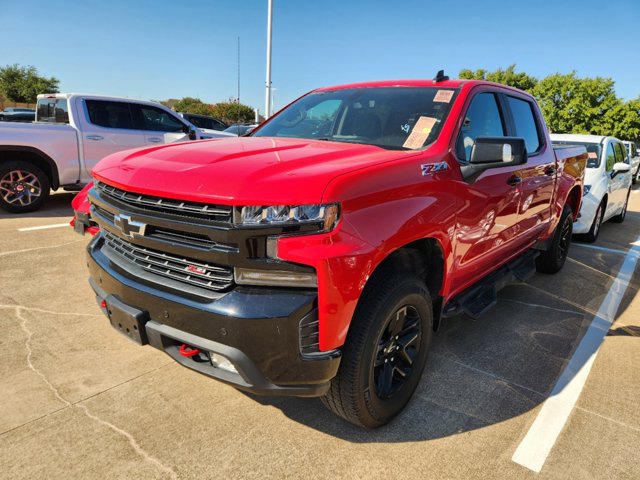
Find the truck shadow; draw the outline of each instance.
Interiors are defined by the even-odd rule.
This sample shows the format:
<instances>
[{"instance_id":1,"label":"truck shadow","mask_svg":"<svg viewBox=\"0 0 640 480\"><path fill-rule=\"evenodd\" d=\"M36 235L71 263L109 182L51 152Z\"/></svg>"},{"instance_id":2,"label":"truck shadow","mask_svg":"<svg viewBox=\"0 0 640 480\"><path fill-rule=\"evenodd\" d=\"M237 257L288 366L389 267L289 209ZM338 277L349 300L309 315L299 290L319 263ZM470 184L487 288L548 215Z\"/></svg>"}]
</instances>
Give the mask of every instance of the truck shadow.
<instances>
[{"instance_id":1,"label":"truck shadow","mask_svg":"<svg viewBox=\"0 0 640 480\"><path fill-rule=\"evenodd\" d=\"M67 217L71 220L73 213L71 202L76 193L60 191L52 194L42 208L34 212L19 214L10 213L0 210L0 219L7 218L44 218Z\"/></svg>"}]
</instances>

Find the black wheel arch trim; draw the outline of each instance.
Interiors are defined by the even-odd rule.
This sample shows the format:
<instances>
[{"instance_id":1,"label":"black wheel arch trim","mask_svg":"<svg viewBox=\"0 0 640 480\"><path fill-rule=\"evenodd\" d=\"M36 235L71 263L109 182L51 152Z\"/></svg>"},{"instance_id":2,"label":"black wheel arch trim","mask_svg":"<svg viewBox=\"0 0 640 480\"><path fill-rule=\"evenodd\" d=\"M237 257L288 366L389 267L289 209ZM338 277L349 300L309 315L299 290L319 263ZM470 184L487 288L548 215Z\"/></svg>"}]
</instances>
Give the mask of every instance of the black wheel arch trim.
<instances>
[{"instance_id":1,"label":"black wheel arch trim","mask_svg":"<svg viewBox=\"0 0 640 480\"><path fill-rule=\"evenodd\" d=\"M37 148L28 146L22 146L2 145L0 148L0 153L5 152L24 152L36 155L46 163L48 167L48 172L46 171L43 173L50 173L50 182L51 188L55 190L60 187L59 174L56 162L48 155Z\"/></svg>"}]
</instances>

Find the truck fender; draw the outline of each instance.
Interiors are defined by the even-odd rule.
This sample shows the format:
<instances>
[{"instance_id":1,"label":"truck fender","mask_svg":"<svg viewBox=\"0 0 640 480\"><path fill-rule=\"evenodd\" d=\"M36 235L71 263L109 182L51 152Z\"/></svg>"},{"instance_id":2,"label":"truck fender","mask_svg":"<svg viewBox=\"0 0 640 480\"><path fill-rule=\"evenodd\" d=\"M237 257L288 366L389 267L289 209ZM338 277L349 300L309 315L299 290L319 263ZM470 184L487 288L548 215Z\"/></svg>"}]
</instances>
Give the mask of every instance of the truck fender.
<instances>
[{"instance_id":1,"label":"truck fender","mask_svg":"<svg viewBox=\"0 0 640 480\"><path fill-rule=\"evenodd\" d=\"M48 177L52 189L55 190L60 187L58 169L54 160L49 156L37 148L28 146L20 146L2 145L0 148L0 161L19 160L29 162L40 168Z\"/></svg>"}]
</instances>

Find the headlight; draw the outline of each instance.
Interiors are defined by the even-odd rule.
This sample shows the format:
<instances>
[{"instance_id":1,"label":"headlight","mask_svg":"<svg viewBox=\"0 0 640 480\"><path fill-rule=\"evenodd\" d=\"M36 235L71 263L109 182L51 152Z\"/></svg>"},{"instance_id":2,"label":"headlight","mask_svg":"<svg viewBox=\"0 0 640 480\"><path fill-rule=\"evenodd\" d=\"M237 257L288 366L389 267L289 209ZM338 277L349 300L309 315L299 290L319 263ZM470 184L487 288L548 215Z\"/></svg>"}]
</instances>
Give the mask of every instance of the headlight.
<instances>
[{"instance_id":1,"label":"headlight","mask_svg":"<svg viewBox=\"0 0 640 480\"><path fill-rule=\"evenodd\" d=\"M583 196L585 196L590 192L591 186L589 185L584 185L583 194Z\"/></svg>"},{"instance_id":2,"label":"headlight","mask_svg":"<svg viewBox=\"0 0 640 480\"><path fill-rule=\"evenodd\" d=\"M339 218L339 207L336 203L327 205L306 205L290 206L286 205L272 206L243 206L236 218L236 224L247 226L271 226L278 225L321 224L321 231L328 231L334 228Z\"/></svg>"}]
</instances>

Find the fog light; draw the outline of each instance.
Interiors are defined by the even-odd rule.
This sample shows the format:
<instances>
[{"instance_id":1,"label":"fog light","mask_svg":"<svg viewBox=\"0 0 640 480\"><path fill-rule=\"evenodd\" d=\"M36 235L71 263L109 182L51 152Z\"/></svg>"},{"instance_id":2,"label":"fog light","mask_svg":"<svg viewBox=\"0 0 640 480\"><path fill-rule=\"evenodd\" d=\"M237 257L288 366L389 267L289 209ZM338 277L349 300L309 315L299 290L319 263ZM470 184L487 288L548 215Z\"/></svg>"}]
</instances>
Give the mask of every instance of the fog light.
<instances>
[{"instance_id":1,"label":"fog light","mask_svg":"<svg viewBox=\"0 0 640 480\"><path fill-rule=\"evenodd\" d=\"M230 360L223 356L213 352L209 352L210 359L212 366L216 367L229 372L238 374L237 370Z\"/></svg>"},{"instance_id":2,"label":"fog light","mask_svg":"<svg viewBox=\"0 0 640 480\"><path fill-rule=\"evenodd\" d=\"M256 270L236 267L235 270L235 282L240 285L271 286L297 287L310 288L317 288L317 278L315 272L298 272L275 270Z\"/></svg>"}]
</instances>

